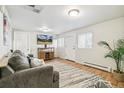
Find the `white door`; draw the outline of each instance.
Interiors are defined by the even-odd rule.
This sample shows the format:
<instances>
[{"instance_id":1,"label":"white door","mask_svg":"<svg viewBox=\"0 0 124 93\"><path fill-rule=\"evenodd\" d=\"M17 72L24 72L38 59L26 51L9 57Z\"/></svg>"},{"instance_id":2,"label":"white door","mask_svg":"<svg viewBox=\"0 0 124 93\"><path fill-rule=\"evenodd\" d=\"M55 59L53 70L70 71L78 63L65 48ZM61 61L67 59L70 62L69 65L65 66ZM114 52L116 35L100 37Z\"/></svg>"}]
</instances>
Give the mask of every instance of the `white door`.
<instances>
[{"instance_id":1,"label":"white door","mask_svg":"<svg viewBox=\"0 0 124 93\"><path fill-rule=\"evenodd\" d=\"M30 33L26 32L15 31L14 34L14 50L21 50L23 53L28 54L30 53L30 47L29 38L29 34Z\"/></svg>"},{"instance_id":2,"label":"white door","mask_svg":"<svg viewBox=\"0 0 124 93\"><path fill-rule=\"evenodd\" d=\"M69 60L76 61L75 58L75 54L76 44L75 40L76 40L75 36L69 36L65 38L65 54L66 54L65 58Z\"/></svg>"}]
</instances>

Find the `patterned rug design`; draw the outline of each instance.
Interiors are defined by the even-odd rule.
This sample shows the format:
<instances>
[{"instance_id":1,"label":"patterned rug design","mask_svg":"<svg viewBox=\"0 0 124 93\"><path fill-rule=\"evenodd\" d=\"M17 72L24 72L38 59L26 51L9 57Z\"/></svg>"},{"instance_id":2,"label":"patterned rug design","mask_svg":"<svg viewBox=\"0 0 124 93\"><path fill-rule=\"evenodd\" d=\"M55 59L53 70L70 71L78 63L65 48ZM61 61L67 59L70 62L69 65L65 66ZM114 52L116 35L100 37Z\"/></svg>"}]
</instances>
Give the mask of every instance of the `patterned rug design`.
<instances>
[{"instance_id":1,"label":"patterned rug design","mask_svg":"<svg viewBox=\"0 0 124 93\"><path fill-rule=\"evenodd\" d=\"M66 88L64 87L69 88L82 88L93 87L95 83L99 80L103 80L102 78L88 72L80 70L80 69L70 65L60 62L50 62L46 64L48 65L52 65L54 68L54 70L58 71L60 75L60 82L59 80L60 84L60 88Z\"/></svg>"}]
</instances>

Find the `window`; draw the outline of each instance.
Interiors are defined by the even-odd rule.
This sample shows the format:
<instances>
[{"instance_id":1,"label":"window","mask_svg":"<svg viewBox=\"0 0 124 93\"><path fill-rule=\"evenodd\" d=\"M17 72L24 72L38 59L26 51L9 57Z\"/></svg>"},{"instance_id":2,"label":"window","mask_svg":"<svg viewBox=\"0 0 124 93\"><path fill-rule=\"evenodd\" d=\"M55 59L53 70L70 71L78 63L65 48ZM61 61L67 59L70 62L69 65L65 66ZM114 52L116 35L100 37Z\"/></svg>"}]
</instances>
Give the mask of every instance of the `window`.
<instances>
[{"instance_id":1,"label":"window","mask_svg":"<svg viewBox=\"0 0 124 93\"><path fill-rule=\"evenodd\" d=\"M53 44L51 45L55 48L57 48L57 39L53 39Z\"/></svg>"},{"instance_id":2,"label":"window","mask_svg":"<svg viewBox=\"0 0 124 93\"><path fill-rule=\"evenodd\" d=\"M88 32L78 35L78 48L92 48L92 32Z\"/></svg>"},{"instance_id":3,"label":"window","mask_svg":"<svg viewBox=\"0 0 124 93\"><path fill-rule=\"evenodd\" d=\"M64 47L64 38L59 38L58 41L58 47Z\"/></svg>"}]
</instances>

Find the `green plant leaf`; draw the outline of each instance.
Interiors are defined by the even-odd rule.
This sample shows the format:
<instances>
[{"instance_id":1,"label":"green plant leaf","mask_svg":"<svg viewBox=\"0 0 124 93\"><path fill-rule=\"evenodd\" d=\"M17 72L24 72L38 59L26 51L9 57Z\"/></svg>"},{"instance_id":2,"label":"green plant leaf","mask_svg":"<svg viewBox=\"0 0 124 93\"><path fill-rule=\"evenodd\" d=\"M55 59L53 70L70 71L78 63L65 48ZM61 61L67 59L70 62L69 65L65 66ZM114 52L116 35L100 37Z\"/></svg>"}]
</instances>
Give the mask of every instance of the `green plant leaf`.
<instances>
[{"instance_id":1,"label":"green plant leaf","mask_svg":"<svg viewBox=\"0 0 124 93\"><path fill-rule=\"evenodd\" d=\"M105 58L110 57L108 58L113 58L112 52L110 52L106 54L105 57Z\"/></svg>"},{"instance_id":2,"label":"green plant leaf","mask_svg":"<svg viewBox=\"0 0 124 93\"><path fill-rule=\"evenodd\" d=\"M102 41L98 42L98 45L103 46L109 49L109 50L113 50L112 49L109 44L105 41Z\"/></svg>"},{"instance_id":3,"label":"green plant leaf","mask_svg":"<svg viewBox=\"0 0 124 93\"><path fill-rule=\"evenodd\" d=\"M119 47L123 47L124 49L124 39L119 39L117 42L117 46Z\"/></svg>"}]
</instances>

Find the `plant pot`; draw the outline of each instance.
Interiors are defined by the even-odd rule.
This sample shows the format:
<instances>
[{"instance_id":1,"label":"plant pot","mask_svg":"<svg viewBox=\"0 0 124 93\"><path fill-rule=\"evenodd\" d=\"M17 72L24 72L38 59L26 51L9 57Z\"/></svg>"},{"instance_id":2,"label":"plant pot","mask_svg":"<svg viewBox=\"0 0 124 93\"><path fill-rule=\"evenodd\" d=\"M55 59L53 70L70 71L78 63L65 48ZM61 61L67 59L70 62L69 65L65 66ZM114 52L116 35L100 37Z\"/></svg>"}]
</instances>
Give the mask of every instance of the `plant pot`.
<instances>
[{"instance_id":1,"label":"plant pot","mask_svg":"<svg viewBox=\"0 0 124 93\"><path fill-rule=\"evenodd\" d=\"M124 82L124 73L119 73L115 71L113 72L113 76L117 81Z\"/></svg>"}]
</instances>

